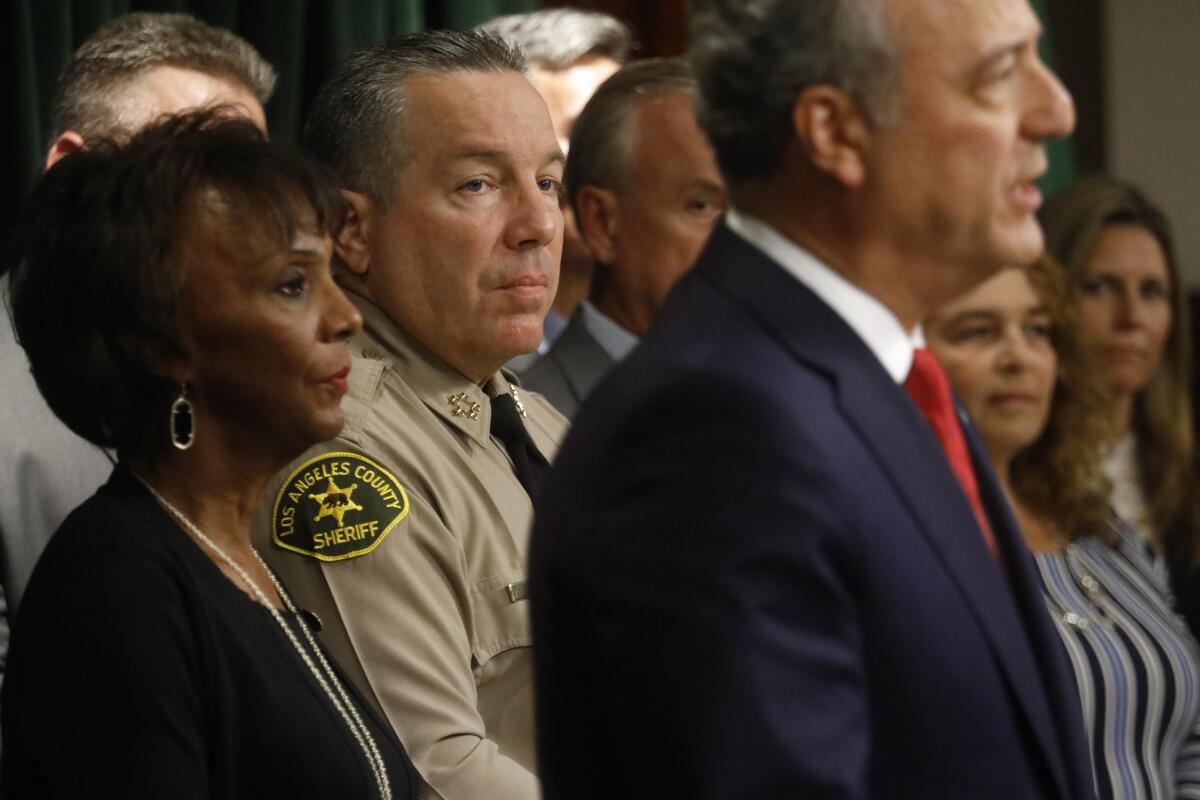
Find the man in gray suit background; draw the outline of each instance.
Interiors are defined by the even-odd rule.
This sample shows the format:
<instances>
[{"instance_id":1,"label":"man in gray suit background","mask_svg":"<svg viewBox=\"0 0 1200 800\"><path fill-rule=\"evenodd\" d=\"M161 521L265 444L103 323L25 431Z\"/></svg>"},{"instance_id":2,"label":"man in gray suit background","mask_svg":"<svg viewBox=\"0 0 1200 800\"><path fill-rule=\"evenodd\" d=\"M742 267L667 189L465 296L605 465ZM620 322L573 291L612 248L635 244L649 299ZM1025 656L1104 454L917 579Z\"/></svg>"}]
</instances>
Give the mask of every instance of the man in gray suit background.
<instances>
[{"instance_id":1,"label":"man in gray suit background","mask_svg":"<svg viewBox=\"0 0 1200 800\"><path fill-rule=\"evenodd\" d=\"M630 351L649 326L676 280L693 265L716 220L726 207L725 191L711 147L698 126L695 113L696 84L686 61L653 58L628 65L602 85L580 115L573 130L566 171L567 190L582 237L596 263L590 292L551 349L521 374L523 384L544 394L561 413L570 417L604 374Z\"/></svg>"}]
</instances>

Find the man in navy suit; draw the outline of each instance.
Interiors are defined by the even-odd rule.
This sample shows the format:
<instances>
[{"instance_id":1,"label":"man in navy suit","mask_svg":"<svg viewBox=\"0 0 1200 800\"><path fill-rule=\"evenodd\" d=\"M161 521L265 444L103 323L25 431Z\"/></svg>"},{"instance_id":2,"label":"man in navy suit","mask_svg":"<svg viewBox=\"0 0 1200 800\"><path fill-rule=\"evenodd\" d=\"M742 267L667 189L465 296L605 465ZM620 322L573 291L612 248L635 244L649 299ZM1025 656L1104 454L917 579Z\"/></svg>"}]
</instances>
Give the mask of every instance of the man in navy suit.
<instances>
[{"instance_id":1,"label":"man in navy suit","mask_svg":"<svg viewBox=\"0 0 1200 800\"><path fill-rule=\"evenodd\" d=\"M1026 0L695 0L692 15L693 62L702 90L702 124L712 140L734 206L637 350L605 380L582 411L559 456L533 535L530 591L537 653L539 755L545 798L916 798L932 800L1091 799L1094 790L1075 691L1019 532L973 433L960 424L946 390L940 414L911 400L905 386L940 375L919 350L922 318L1006 265L1032 261L1043 249L1034 182L1048 167L1043 142L1073 128L1071 97L1037 56L1038 22Z\"/></svg>"}]
</instances>

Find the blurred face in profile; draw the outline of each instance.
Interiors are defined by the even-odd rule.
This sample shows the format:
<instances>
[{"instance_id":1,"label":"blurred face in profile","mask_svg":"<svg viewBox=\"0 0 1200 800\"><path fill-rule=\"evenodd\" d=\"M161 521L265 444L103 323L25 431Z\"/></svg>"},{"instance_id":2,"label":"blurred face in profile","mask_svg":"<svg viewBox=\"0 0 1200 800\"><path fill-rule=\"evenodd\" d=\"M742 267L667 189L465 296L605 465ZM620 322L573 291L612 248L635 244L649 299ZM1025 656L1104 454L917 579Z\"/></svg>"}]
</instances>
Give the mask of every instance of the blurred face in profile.
<instances>
[{"instance_id":1,"label":"blurred face in profile","mask_svg":"<svg viewBox=\"0 0 1200 800\"><path fill-rule=\"evenodd\" d=\"M998 273L961 298L941 308L924 325L928 345L943 366L950 381L967 408L994 462L1009 460L1037 439L1046 424L1055 383L1057 360L1051 339L1052 327L1050 317L1023 270L1011 268Z\"/></svg>"},{"instance_id":2,"label":"blurred face in profile","mask_svg":"<svg viewBox=\"0 0 1200 800\"><path fill-rule=\"evenodd\" d=\"M1134 224L1113 224L1103 228L1085 264L1081 283L1083 334L1089 345L1095 348L1106 371L1110 387L1117 396L1132 396L1145 388L1161 362L1172 325L1172 282L1165 252L1155 235L1144 227Z\"/></svg>"},{"instance_id":3,"label":"blurred face in profile","mask_svg":"<svg viewBox=\"0 0 1200 800\"><path fill-rule=\"evenodd\" d=\"M1030 263L1043 253L1043 236L1035 215L1042 198L1034 182L1047 170L1046 140L1067 135L1074 126L1074 110L1069 94L1037 54L1041 26L1027 0L963 0L929 3L919 0L891 0L883 5L898 51L899 64L893 101L895 120L872 129L864 188L872 192L881 220L885 219L902 257L952 268L941 289L952 297L985 279L1003 266Z\"/></svg>"},{"instance_id":4,"label":"blurred face in profile","mask_svg":"<svg viewBox=\"0 0 1200 800\"><path fill-rule=\"evenodd\" d=\"M190 208L191 226L182 250L184 278L180 317L185 373L200 435L222 437L230 446L262 441L271 453L288 459L314 443L336 436L344 422L339 400L346 391L350 362L347 338L361 327L361 316L333 281L330 266L332 247L330 236L316 231L311 210L304 207L294 235L288 240L272 226L228 205L219 195L206 191Z\"/></svg>"}]
</instances>

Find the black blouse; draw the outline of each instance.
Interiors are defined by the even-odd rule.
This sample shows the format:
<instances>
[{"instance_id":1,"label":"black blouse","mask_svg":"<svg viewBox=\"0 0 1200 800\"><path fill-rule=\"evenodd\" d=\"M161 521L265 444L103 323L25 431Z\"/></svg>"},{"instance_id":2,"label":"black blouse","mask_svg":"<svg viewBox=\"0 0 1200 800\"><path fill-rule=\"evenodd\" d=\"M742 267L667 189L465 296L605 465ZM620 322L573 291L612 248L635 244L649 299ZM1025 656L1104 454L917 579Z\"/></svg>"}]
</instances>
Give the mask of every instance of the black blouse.
<instances>
[{"instance_id":1,"label":"black blouse","mask_svg":"<svg viewBox=\"0 0 1200 800\"><path fill-rule=\"evenodd\" d=\"M173 522L129 472L118 466L107 484L71 514L50 542L34 573L14 627L7 671L0 697L0 723L4 743L0 769L0 794L7 800L62 798L195 799L204 798L377 799L378 787L359 743L269 611L228 580L211 559ZM415 797L417 777L398 740L344 680L388 767L394 799ZM292 618L288 620L305 648L309 647Z\"/></svg>"}]
</instances>

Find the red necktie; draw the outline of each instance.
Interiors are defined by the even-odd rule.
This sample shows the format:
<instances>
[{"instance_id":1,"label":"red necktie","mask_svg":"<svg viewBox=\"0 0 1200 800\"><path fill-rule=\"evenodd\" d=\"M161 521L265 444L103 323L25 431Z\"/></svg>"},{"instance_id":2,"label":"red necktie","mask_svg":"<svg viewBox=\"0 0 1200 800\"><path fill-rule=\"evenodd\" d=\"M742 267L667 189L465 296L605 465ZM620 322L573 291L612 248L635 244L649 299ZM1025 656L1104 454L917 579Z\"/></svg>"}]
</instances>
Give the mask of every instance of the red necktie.
<instances>
[{"instance_id":1,"label":"red necktie","mask_svg":"<svg viewBox=\"0 0 1200 800\"><path fill-rule=\"evenodd\" d=\"M993 557L1000 559L995 539L981 502L977 482L965 440L953 402L949 383L940 364L932 353L923 347L914 351L912 368L905 382L905 388L934 431L971 506L985 541Z\"/></svg>"}]
</instances>

